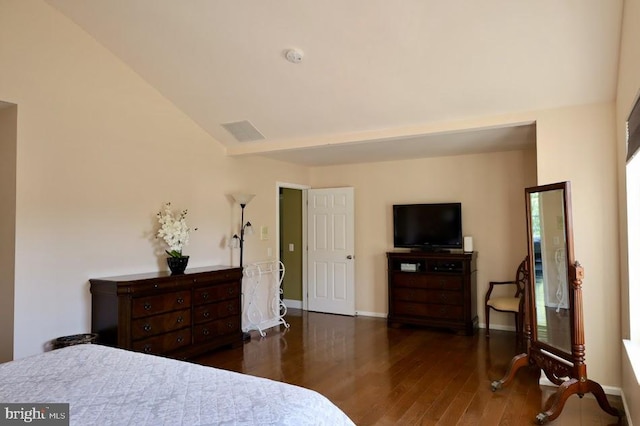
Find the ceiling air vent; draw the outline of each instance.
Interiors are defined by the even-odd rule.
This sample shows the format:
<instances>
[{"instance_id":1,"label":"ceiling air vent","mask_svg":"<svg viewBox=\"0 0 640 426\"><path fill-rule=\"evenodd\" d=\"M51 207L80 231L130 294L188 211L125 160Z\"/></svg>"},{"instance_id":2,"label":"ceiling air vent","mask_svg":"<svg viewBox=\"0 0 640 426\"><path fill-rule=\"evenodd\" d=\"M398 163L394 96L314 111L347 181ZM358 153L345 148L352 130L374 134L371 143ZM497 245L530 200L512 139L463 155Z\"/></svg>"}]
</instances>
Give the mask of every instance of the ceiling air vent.
<instances>
[{"instance_id":1,"label":"ceiling air vent","mask_svg":"<svg viewBox=\"0 0 640 426\"><path fill-rule=\"evenodd\" d=\"M241 121L221 124L238 142L247 142L251 141L262 140L266 138L262 135L248 120Z\"/></svg>"}]
</instances>

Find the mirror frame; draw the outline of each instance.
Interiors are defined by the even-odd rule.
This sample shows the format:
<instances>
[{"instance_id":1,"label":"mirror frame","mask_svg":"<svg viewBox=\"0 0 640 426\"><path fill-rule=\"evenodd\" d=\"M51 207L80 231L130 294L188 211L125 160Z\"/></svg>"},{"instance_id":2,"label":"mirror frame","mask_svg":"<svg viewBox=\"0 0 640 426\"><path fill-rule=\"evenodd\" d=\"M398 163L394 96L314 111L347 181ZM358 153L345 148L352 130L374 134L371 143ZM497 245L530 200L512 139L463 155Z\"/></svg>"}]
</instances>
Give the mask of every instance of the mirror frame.
<instances>
[{"instance_id":1,"label":"mirror frame","mask_svg":"<svg viewBox=\"0 0 640 426\"><path fill-rule=\"evenodd\" d=\"M527 352L515 356L510 362L508 370L502 379L491 383L491 391L497 391L512 382L518 369L527 366L533 366L543 370L548 379L558 387L555 393L550 396L543 405L543 410L535 418L537 424L543 424L559 416L569 396L576 394L581 397L587 393L593 393L601 409L613 416L622 417L624 413L610 406L602 387L596 382L588 379L586 370L582 300L582 280L584 275L582 266L575 260L573 249L573 236L570 182L559 182L525 189L528 244L528 263L530 270L525 297L525 332L527 347ZM533 232L531 224L531 193L564 189L563 200L567 271L567 288L569 295L570 336L571 354L538 339L537 320L535 301L535 264Z\"/></svg>"},{"instance_id":2,"label":"mirror frame","mask_svg":"<svg viewBox=\"0 0 640 426\"><path fill-rule=\"evenodd\" d=\"M525 334L529 341L530 346L539 348L565 360L571 363L575 361L574 347L576 343L576 335L582 327L581 320L576 323L575 313L576 309L572 280L574 266L576 262L574 258L571 195L571 187L569 182L560 182L525 189L527 227L528 257L530 276L530 282L527 287L525 303L530 314L525 315ZM557 190L563 190L562 198L564 215L565 257L565 270L567 271L566 288L569 297L570 343L570 353L545 342L538 339L537 309L535 302L535 270L534 241L532 221L531 194L547 192Z\"/></svg>"}]
</instances>

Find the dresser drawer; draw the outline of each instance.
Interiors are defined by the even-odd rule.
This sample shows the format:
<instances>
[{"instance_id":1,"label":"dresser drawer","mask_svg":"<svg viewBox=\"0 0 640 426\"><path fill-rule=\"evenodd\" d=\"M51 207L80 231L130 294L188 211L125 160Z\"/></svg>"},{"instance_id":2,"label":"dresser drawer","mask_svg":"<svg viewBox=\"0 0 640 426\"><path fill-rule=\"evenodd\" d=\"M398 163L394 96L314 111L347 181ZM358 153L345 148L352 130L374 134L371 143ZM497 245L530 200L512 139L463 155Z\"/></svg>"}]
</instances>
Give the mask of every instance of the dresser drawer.
<instances>
[{"instance_id":1,"label":"dresser drawer","mask_svg":"<svg viewBox=\"0 0 640 426\"><path fill-rule=\"evenodd\" d=\"M462 289L463 285L463 279L459 276L437 275L430 275L415 273L396 273L393 277L393 282L395 286L431 289L458 290Z\"/></svg>"},{"instance_id":2,"label":"dresser drawer","mask_svg":"<svg viewBox=\"0 0 640 426\"><path fill-rule=\"evenodd\" d=\"M191 295L190 291L177 291L179 292L166 293L158 295L134 298L132 301L132 317L137 318L185 308L190 306L191 300Z\"/></svg>"},{"instance_id":3,"label":"dresser drawer","mask_svg":"<svg viewBox=\"0 0 640 426\"><path fill-rule=\"evenodd\" d=\"M140 318L132 321L131 334L132 332L132 339L136 340L185 327L191 325L191 313L190 309L183 309L185 310L175 311L158 315Z\"/></svg>"},{"instance_id":4,"label":"dresser drawer","mask_svg":"<svg viewBox=\"0 0 640 426\"><path fill-rule=\"evenodd\" d=\"M392 288L394 300L421 303L446 304L457 305L463 304L463 295L461 292L442 290L430 290L418 288L404 287Z\"/></svg>"},{"instance_id":5,"label":"dresser drawer","mask_svg":"<svg viewBox=\"0 0 640 426\"><path fill-rule=\"evenodd\" d=\"M239 298L231 299L217 303L212 303L194 308L194 323L197 324L221 318L237 315L240 313L240 307Z\"/></svg>"},{"instance_id":6,"label":"dresser drawer","mask_svg":"<svg viewBox=\"0 0 640 426\"><path fill-rule=\"evenodd\" d=\"M240 318L236 316L237 317L228 317L224 319L208 322L194 327L194 343L199 343L225 335L240 333Z\"/></svg>"},{"instance_id":7,"label":"dresser drawer","mask_svg":"<svg viewBox=\"0 0 640 426\"><path fill-rule=\"evenodd\" d=\"M417 303L402 301L395 301L394 305L396 316L418 316L438 319L463 320L463 307L458 305L435 304L425 303Z\"/></svg>"},{"instance_id":8,"label":"dresser drawer","mask_svg":"<svg viewBox=\"0 0 640 426\"><path fill-rule=\"evenodd\" d=\"M198 305L222 300L231 299L239 297L240 289L238 282L226 282L214 286L210 286L194 289L194 305Z\"/></svg>"},{"instance_id":9,"label":"dresser drawer","mask_svg":"<svg viewBox=\"0 0 640 426\"><path fill-rule=\"evenodd\" d=\"M133 342L132 346L132 350L146 353L159 354L163 354L171 351L191 344L191 332L189 328L180 330Z\"/></svg>"}]
</instances>

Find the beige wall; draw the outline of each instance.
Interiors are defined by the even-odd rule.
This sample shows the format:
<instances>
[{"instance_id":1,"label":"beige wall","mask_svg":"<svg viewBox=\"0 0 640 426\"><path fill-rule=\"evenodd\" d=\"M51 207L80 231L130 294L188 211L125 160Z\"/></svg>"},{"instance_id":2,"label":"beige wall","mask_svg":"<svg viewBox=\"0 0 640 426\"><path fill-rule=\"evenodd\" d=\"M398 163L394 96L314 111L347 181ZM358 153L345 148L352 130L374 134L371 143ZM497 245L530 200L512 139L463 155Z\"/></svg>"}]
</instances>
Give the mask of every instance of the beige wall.
<instances>
[{"instance_id":1,"label":"beige wall","mask_svg":"<svg viewBox=\"0 0 640 426\"><path fill-rule=\"evenodd\" d=\"M198 228L185 250L192 266L231 263L231 250L224 246L230 234L237 231L240 220L239 206L233 206L227 194L239 190L250 191L258 195L246 208L246 217L259 229L263 224L275 229L276 181L307 182L309 173L303 168L263 159L232 159L226 157L220 145L138 76L68 20L39 0L11 0L0 2L0 39L17 41L3 44L0 50L0 99L18 104L16 238L14 356L18 358L42 351L48 341L58 336L86 332L90 327L88 278L166 269L165 257L154 252L155 214L166 200L178 208L189 208L189 225ZM245 254L247 262L266 259L267 247L276 241L249 237ZM235 250L233 262L238 265L238 255Z\"/></svg>"},{"instance_id":2,"label":"beige wall","mask_svg":"<svg viewBox=\"0 0 640 426\"><path fill-rule=\"evenodd\" d=\"M490 280L506 280L514 278L517 266L527 253L524 187L535 185L535 159L533 150L484 154L314 168L311 173L312 187L353 186L355 190L356 311L385 317L388 311L387 295L386 252L393 249L392 220L392 205L404 203L445 202L462 202L463 233L474 237L474 250L478 251L478 312L480 323L484 323L484 297ZM513 316L497 312L492 318L492 327L514 329Z\"/></svg>"},{"instance_id":3,"label":"beige wall","mask_svg":"<svg viewBox=\"0 0 640 426\"><path fill-rule=\"evenodd\" d=\"M0 104L0 363L13 359L14 323L15 232L16 217L15 213L16 201L16 149L17 109L16 105L8 106Z\"/></svg>"},{"instance_id":4,"label":"beige wall","mask_svg":"<svg viewBox=\"0 0 640 426\"><path fill-rule=\"evenodd\" d=\"M537 160L539 185L567 180L571 181L573 214L574 246L575 257L584 266L583 301L586 353L589 377L606 387L621 387L621 373L620 364L609 361L620 357L620 297L619 270L610 265L617 265L619 257L618 242L618 201L616 188L615 105L606 103L542 111L536 112L537 132Z\"/></svg>"},{"instance_id":5,"label":"beige wall","mask_svg":"<svg viewBox=\"0 0 640 426\"><path fill-rule=\"evenodd\" d=\"M630 327L630 310L628 270L626 193L625 173L626 141L625 124L637 95L640 91L640 31L640 0L625 0L619 69L616 109L618 195L620 202L620 228L621 314L621 323L622 337L629 339L632 335ZM622 350L622 387L627 405L627 416L635 425L640 424L640 386L638 382L640 371L633 372L627 350ZM640 332L637 326L633 333L636 357L640 354L640 344L638 340ZM636 363L640 366L640 359L635 359Z\"/></svg>"}]
</instances>

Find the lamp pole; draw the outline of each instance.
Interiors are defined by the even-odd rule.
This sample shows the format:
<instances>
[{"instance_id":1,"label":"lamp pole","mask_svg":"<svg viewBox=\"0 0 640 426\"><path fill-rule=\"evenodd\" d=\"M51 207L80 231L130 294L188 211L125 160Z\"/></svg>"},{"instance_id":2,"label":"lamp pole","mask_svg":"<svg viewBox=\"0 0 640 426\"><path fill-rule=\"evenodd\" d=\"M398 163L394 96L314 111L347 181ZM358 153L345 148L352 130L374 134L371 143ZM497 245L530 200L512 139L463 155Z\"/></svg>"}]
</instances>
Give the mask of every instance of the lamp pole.
<instances>
[{"instance_id":1,"label":"lamp pole","mask_svg":"<svg viewBox=\"0 0 640 426\"><path fill-rule=\"evenodd\" d=\"M240 241L240 267L243 268L243 256L244 236L245 231L244 214L244 209L246 205L247 204L240 204L241 208L241 220Z\"/></svg>"}]
</instances>

